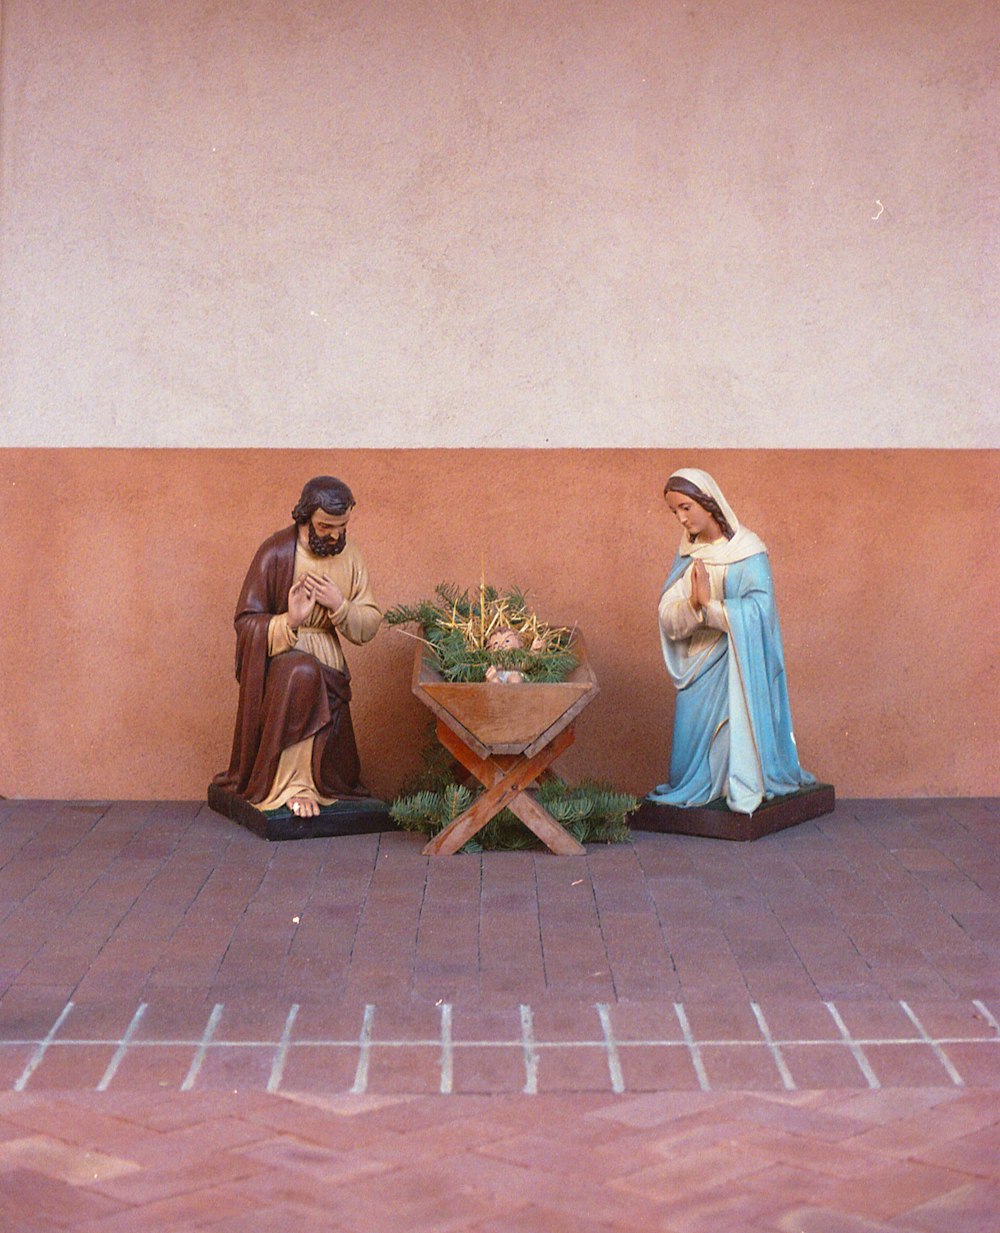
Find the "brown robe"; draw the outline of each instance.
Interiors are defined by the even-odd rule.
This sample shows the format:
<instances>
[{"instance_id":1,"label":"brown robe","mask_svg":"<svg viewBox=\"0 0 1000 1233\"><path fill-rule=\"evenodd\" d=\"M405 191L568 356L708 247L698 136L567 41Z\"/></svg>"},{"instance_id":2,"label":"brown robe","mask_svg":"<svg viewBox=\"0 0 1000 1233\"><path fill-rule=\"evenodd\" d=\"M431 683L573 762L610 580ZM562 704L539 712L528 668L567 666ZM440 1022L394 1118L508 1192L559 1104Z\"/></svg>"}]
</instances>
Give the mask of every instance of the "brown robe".
<instances>
[{"instance_id":1,"label":"brown robe","mask_svg":"<svg viewBox=\"0 0 1000 1233\"><path fill-rule=\"evenodd\" d=\"M349 673L328 667L306 652L293 650L268 658L268 629L272 616L287 611L287 598L293 579L298 527L294 524L267 539L258 550L248 570L236 611L236 676L239 683L239 701L229 770L215 777L214 783L232 790L252 803L265 800L273 783L282 749L313 736L312 776L319 795L326 797L366 797L370 794L359 781L360 766L349 708L351 694Z\"/></svg>"}]
</instances>

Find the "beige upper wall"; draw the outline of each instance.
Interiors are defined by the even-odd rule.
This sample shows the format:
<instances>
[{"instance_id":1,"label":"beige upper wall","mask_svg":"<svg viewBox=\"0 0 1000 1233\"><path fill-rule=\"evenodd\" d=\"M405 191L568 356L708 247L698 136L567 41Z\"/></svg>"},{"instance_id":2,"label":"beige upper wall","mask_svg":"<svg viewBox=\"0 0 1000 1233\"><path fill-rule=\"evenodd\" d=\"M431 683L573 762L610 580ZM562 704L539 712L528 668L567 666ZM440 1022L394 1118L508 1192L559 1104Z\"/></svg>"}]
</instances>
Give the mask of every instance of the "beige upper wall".
<instances>
[{"instance_id":1,"label":"beige upper wall","mask_svg":"<svg viewBox=\"0 0 1000 1233\"><path fill-rule=\"evenodd\" d=\"M486 445L725 447L993 446L997 444L996 73L1000 11L994 0L775 0L283 0L2 0L2 436L5 445L392 447Z\"/></svg>"}]
</instances>

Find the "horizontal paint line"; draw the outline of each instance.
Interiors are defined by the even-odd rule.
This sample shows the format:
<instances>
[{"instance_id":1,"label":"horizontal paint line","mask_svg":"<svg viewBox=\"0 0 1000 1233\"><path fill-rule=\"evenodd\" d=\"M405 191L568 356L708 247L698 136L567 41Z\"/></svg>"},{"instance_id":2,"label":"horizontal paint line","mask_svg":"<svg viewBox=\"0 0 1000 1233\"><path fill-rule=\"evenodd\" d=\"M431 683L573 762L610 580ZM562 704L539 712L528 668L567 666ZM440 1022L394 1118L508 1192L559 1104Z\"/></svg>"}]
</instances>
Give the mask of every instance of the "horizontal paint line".
<instances>
[{"instance_id":1,"label":"horizontal paint line","mask_svg":"<svg viewBox=\"0 0 1000 1233\"><path fill-rule=\"evenodd\" d=\"M927 1047L963 1044L981 1044L1000 1045L1000 1038L993 1036L965 1037L851 1037L849 1041L842 1038L700 1039L694 1037L689 1041L672 1038L625 1039L615 1036L615 1045L620 1048L689 1048L692 1043L701 1048L820 1046L848 1047L851 1043L867 1046L910 1046ZM47 1048L86 1047L116 1047L126 1043L129 1051L144 1048L204 1048L208 1051L221 1049L330 1048L361 1048L358 1038L307 1038L288 1040L212 1040L206 1043L199 1038L150 1040L110 1038L62 1039L48 1042ZM441 1036L392 1039L372 1038L364 1043L367 1048L417 1047L440 1048ZM500 1039L451 1040L451 1048L495 1048L524 1049L524 1040L520 1037ZM606 1038L600 1037L589 1039L565 1040L533 1040L532 1047L540 1049L579 1048L606 1048ZM0 1038L0 1048L41 1046L45 1039Z\"/></svg>"},{"instance_id":2,"label":"horizontal paint line","mask_svg":"<svg viewBox=\"0 0 1000 1233\"><path fill-rule=\"evenodd\" d=\"M335 447L338 458L354 455L387 456L431 454L547 454L564 453L599 454L698 452L716 454L814 454L826 452L838 455L856 453L892 455L905 454L989 454L1000 450L1000 437L956 442L953 437L948 440L900 443L898 439L875 442L791 442L784 436L772 442L709 443L704 440L683 442L673 439L662 444L645 440L632 443L573 442L431 443L401 442L397 444L338 444L334 447L244 442L124 442L108 444L107 439L73 442L14 440L0 441L0 452L40 453L49 451L61 454L76 452L103 455L193 453L295 455L326 453Z\"/></svg>"}]
</instances>

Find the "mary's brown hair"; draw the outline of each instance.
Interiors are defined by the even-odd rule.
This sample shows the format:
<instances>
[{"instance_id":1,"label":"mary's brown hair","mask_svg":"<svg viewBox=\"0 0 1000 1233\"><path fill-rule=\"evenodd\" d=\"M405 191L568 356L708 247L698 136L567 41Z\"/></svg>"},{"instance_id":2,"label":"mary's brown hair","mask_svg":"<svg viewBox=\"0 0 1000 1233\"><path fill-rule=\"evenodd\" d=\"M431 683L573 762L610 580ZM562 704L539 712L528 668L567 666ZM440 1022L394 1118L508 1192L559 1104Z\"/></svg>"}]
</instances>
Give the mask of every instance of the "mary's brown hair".
<instances>
[{"instance_id":1,"label":"mary's brown hair","mask_svg":"<svg viewBox=\"0 0 1000 1233\"><path fill-rule=\"evenodd\" d=\"M681 493L693 499L715 519L727 540L731 540L736 532L730 526L717 501L690 481L678 476L673 476L668 479L664 489L664 498L667 493L672 491Z\"/></svg>"}]
</instances>

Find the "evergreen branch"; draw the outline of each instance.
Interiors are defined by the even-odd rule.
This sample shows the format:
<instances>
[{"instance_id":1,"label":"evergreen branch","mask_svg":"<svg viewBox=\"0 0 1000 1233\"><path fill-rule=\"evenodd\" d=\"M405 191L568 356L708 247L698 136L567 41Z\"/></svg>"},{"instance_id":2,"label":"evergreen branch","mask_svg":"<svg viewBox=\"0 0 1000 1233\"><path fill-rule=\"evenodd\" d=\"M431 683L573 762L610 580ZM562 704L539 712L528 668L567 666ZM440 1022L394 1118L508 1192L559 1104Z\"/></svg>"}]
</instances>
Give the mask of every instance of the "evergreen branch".
<instances>
[{"instance_id":1,"label":"evergreen branch","mask_svg":"<svg viewBox=\"0 0 1000 1233\"><path fill-rule=\"evenodd\" d=\"M553 777L539 786L535 794L538 801L581 843L614 843L627 841L630 833L626 817L640 805L638 799L628 794L617 792L608 785L586 782L573 788L558 778ZM419 831L432 837L468 808L480 794L452 781L435 790L426 790L395 800L390 809L391 815L403 829ZM522 850L539 846L539 840L506 808L487 823L461 850L469 852L496 850Z\"/></svg>"}]
</instances>

